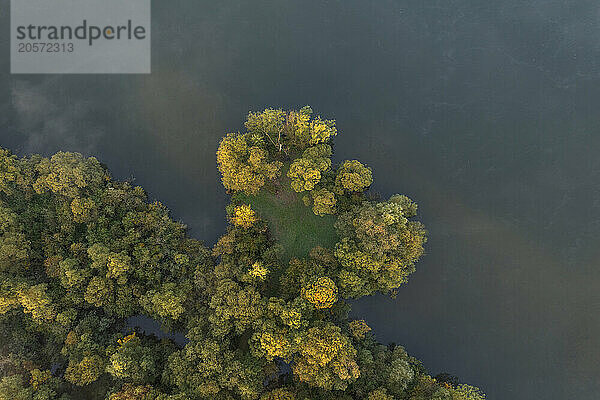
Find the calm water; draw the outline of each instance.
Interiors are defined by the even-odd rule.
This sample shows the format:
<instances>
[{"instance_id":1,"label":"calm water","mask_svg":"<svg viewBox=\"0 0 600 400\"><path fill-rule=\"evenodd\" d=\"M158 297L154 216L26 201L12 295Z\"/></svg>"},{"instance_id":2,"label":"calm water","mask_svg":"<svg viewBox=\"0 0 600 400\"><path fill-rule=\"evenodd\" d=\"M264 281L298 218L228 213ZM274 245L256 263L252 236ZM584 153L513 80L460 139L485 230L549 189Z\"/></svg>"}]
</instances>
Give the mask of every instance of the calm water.
<instances>
[{"instance_id":1,"label":"calm water","mask_svg":"<svg viewBox=\"0 0 600 400\"><path fill-rule=\"evenodd\" d=\"M149 76L9 76L7 12L0 12L0 72L0 144L23 154L70 150L100 157L118 178L133 178L189 225L191 234L212 245L224 228L223 208L228 198L219 184L213 153L222 134L240 129L246 112L270 106L297 107L308 104L324 116L337 118L341 134L336 143L337 158L358 158L375 168L375 189L386 196L400 191L415 199L431 234L426 257L395 300L379 296L357 302L353 314L366 318L381 341L401 343L434 373L446 371L483 388L492 400L597 399L600 388L600 249L600 5L599 1L466 1L286 1L248 2L173 0L153 4L153 73ZM0 0L0 11L8 8L8 0Z\"/></svg>"}]
</instances>

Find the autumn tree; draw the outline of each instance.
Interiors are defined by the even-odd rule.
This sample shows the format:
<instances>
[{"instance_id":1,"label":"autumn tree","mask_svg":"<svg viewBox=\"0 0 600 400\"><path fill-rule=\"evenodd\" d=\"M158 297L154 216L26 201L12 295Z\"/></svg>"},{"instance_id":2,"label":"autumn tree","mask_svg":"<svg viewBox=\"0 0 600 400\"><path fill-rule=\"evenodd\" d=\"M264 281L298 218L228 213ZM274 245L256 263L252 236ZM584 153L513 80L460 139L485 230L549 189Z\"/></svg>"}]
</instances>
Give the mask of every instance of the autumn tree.
<instances>
[{"instance_id":1,"label":"autumn tree","mask_svg":"<svg viewBox=\"0 0 600 400\"><path fill-rule=\"evenodd\" d=\"M331 158L332 151L330 146L326 144L321 144L307 148L300 157L294 160L291 165L287 175L291 180L291 186L293 190L297 192L310 191L319 183L323 175L331 166Z\"/></svg>"},{"instance_id":2,"label":"autumn tree","mask_svg":"<svg viewBox=\"0 0 600 400\"><path fill-rule=\"evenodd\" d=\"M221 142L217 154L217 163L222 176L222 181L225 188L234 191L241 191L250 194L256 194L265 183L276 178L280 173L280 169L282 165L280 161L272 160L268 152L264 147L264 141L249 134L228 134Z\"/></svg>"},{"instance_id":3,"label":"autumn tree","mask_svg":"<svg viewBox=\"0 0 600 400\"><path fill-rule=\"evenodd\" d=\"M365 166L357 160L345 160L337 171L335 183L336 192L341 193L345 191L350 192L361 192L368 188L373 182L371 169Z\"/></svg>"},{"instance_id":4,"label":"autumn tree","mask_svg":"<svg viewBox=\"0 0 600 400\"><path fill-rule=\"evenodd\" d=\"M320 277L302 289L303 297L317 308L329 308L334 305L337 300L337 288L334 282L328 277Z\"/></svg>"},{"instance_id":5,"label":"autumn tree","mask_svg":"<svg viewBox=\"0 0 600 400\"><path fill-rule=\"evenodd\" d=\"M137 385L126 383L119 390L114 392L109 395L107 400L153 400L157 399L158 394L151 385Z\"/></svg>"},{"instance_id":6,"label":"autumn tree","mask_svg":"<svg viewBox=\"0 0 600 400\"><path fill-rule=\"evenodd\" d=\"M258 218L255 211L251 207L250 205L240 205L234 209L233 215L232 215L231 219L234 224L235 225L247 228L251 227L254 223L258 221Z\"/></svg>"},{"instance_id":7,"label":"autumn tree","mask_svg":"<svg viewBox=\"0 0 600 400\"><path fill-rule=\"evenodd\" d=\"M310 146L314 146L323 143L327 143L338 133L334 120L325 120L318 116L313 118L313 111L308 105L297 111L290 111L287 118L288 122L289 135L292 142L297 148L304 149Z\"/></svg>"},{"instance_id":8,"label":"autumn tree","mask_svg":"<svg viewBox=\"0 0 600 400\"><path fill-rule=\"evenodd\" d=\"M165 360L177 347L167 341L159 341L153 338L142 335L138 335L134 332L131 334L124 336L106 349L110 356L108 360L106 369L111 375L120 380L140 385L152 383L156 382L163 370Z\"/></svg>"},{"instance_id":9,"label":"autumn tree","mask_svg":"<svg viewBox=\"0 0 600 400\"><path fill-rule=\"evenodd\" d=\"M424 252L423 246L426 241L426 231L421 223L410 219L416 215L417 205L405 196L396 195L384 202L365 202L340 215L336 227L342 240L337 243L335 253L343 269L338 273L338 282L344 295L351 297L357 297L371 294L376 291L387 292L397 288L407 280L409 274L414 271L414 265Z\"/></svg>"},{"instance_id":10,"label":"autumn tree","mask_svg":"<svg viewBox=\"0 0 600 400\"><path fill-rule=\"evenodd\" d=\"M41 390L50 382L59 382L51 388L57 399L68 391L70 385L102 391L101 386L112 384L106 368L123 364L126 359L138 361L154 357L156 346L142 346L130 355L123 349L113 354L111 349L117 334L124 328L124 317L144 313L162 321L165 326L184 326L181 316L185 307L194 308L195 301L189 296L196 269L203 269L207 251L196 241L185 236L185 226L170 219L166 208L159 203L149 203L143 190L126 182L113 181L105 167L94 158L86 158L76 153L59 153L49 158L35 156L20 159L3 150L0 155L0 325L6 334L2 339L2 356L16 357L38 366L31 369L31 379L9 378L11 390L42 399ZM115 378L137 380L142 376L154 382L163 371L160 364L152 371L127 371ZM57 374L50 372L52 366L58 366Z\"/></svg>"},{"instance_id":11,"label":"autumn tree","mask_svg":"<svg viewBox=\"0 0 600 400\"><path fill-rule=\"evenodd\" d=\"M228 134L221 142L216 156L224 187L232 193L232 201L226 208L227 230L210 249L188 235L185 224L171 220L168 209L159 202L150 202L141 187L113 179L106 167L93 157L61 152L49 158L36 156L20 158L0 148L0 330L0 400L67 400L71 394L78 398L110 400L482 400L485 396L475 387L435 379L399 346L381 346L365 320L349 320L351 298L396 290L409 277L423 253L427 233L416 219L417 204L398 194L385 201L375 201L365 191L373 184L372 170L355 159L332 165L333 139L339 134L334 121L315 115L310 107L287 111L272 108L248 114L243 133ZM180 344L135 330L127 323L131 316L144 316L159 322L163 330L185 333L186 341Z\"/></svg>"},{"instance_id":12,"label":"autumn tree","mask_svg":"<svg viewBox=\"0 0 600 400\"><path fill-rule=\"evenodd\" d=\"M309 329L301 339L299 353L293 365L293 371L299 381L325 389L331 389L344 390L348 384L360 376L360 370L356 361L356 351L348 338L341 332L340 328L330 323L316 325Z\"/></svg>"},{"instance_id":13,"label":"autumn tree","mask_svg":"<svg viewBox=\"0 0 600 400\"><path fill-rule=\"evenodd\" d=\"M295 394L291 391L283 388L279 388L264 394L261 398L261 400L296 400Z\"/></svg>"},{"instance_id":14,"label":"autumn tree","mask_svg":"<svg viewBox=\"0 0 600 400\"><path fill-rule=\"evenodd\" d=\"M336 206L337 200L334 193L325 188L322 188L318 190L312 190L310 198L306 197L307 205L313 204L313 211L315 215L335 214L337 210L336 211Z\"/></svg>"}]
</instances>

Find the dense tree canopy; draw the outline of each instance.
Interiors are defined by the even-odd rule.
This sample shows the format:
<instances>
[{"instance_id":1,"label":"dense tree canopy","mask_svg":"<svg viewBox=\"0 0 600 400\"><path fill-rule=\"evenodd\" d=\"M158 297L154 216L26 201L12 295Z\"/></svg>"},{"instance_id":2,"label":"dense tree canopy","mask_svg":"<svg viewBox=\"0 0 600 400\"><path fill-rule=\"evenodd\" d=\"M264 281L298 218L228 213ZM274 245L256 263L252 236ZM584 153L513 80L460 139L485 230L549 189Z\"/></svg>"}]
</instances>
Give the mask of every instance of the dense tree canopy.
<instances>
[{"instance_id":1,"label":"dense tree canopy","mask_svg":"<svg viewBox=\"0 0 600 400\"><path fill-rule=\"evenodd\" d=\"M434 378L401 347L378 344L366 320L348 320L349 299L397 290L408 278L425 249L426 230L416 219L417 205L405 196L395 195L384 201L367 192L373 181L371 169L355 160L332 164L332 140L338 133L334 121L316 117L308 106L298 111L268 110L249 114L244 132L225 136L216 154L224 185L233 195L227 210L228 230L211 249L186 235L186 226L172 220L162 203L149 202L143 188L115 180L98 160L71 153L19 158L6 150L0 150L0 368L0 400L106 399L111 400L200 400L205 399L284 400L354 399L363 400L481 400L485 396L475 387ZM165 330L185 332L188 341L183 345L129 328L127 317L143 315L160 322ZM294 243L293 253L282 244Z\"/></svg>"}]
</instances>

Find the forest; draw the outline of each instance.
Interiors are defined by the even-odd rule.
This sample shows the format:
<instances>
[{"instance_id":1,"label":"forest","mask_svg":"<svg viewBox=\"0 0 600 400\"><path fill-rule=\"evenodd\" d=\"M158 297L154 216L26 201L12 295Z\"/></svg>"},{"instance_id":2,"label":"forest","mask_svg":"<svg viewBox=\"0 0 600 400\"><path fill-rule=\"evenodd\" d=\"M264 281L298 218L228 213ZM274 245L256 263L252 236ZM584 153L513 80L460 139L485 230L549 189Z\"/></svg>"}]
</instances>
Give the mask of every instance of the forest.
<instances>
[{"instance_id":1,"label":"forest","mask_svg":"<svg viewBox=\"0 0 600 400\"><path fill-rule=\"evenodd\" d=\"M333 141L339 134L334 120L320 118L308 106L298 110L269 109L249 113L242 131L225 135L216 151L216 163L231 201L225 211L228 227L212 248L189 236L185 224L172 219L166 206L150 199L142 187L112 178L107 167L95 158L61 151L48 158L37 155L18 157L4 148L0 152L0 400L102 399L111 400L329 400L485 400L483 392L447 374L433 375L400 345L378 343L367 318L349 319L352 300L378 293L394 295L408 280L425 251L427 231L418 219L416 202L399 193L384 199L372 190L374 171L356 159L333 164ZM185 332L185 345L141 331L126 324L131 316L145 316L159 322L166 332Z\"/></svg>"}]
</instances>

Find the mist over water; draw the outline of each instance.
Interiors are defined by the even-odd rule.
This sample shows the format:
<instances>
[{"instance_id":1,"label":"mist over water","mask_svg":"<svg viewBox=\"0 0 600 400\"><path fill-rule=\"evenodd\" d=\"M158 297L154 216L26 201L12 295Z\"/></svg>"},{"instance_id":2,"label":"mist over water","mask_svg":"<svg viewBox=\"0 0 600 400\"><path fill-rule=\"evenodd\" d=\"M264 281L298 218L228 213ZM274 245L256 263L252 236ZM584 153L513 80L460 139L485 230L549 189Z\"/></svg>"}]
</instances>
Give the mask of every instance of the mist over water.
<instances>
[{"instance_id":1,"label":"mist over water","mask_svg":"<svg viewBox=\"0 0 600 400\"><path fill-rule=\"evenodd\" d=\"M172 210L174 217L187 223L191 234L211 246L225 229L224 208L228 199L219 181L214 155L221 135L241 129L247 111L270 107L297 108L309 103L318 114L338 120L335 159L358 159L374 168L374 190L385 196L403 192L419 203L420 214L430 233L426 256L395 299L377 295L354 303L353 315L366 319L382 343L400 343L433 373L448 372L485 390L490 400L596 399L600 390L600 156L600 3L596 1L452 1L277 1L255 2L173 0L153 3L153 73L147 76L103 75L9 75L9 56L0 58L0 145L23 155L33 153L51 154L61 149L97 156L119 180L131 178ZM9 55L9 17L1 12L0 54ZM0 0L0 9L8 10L9 1Z\"/></svg>"}]
</instances>

